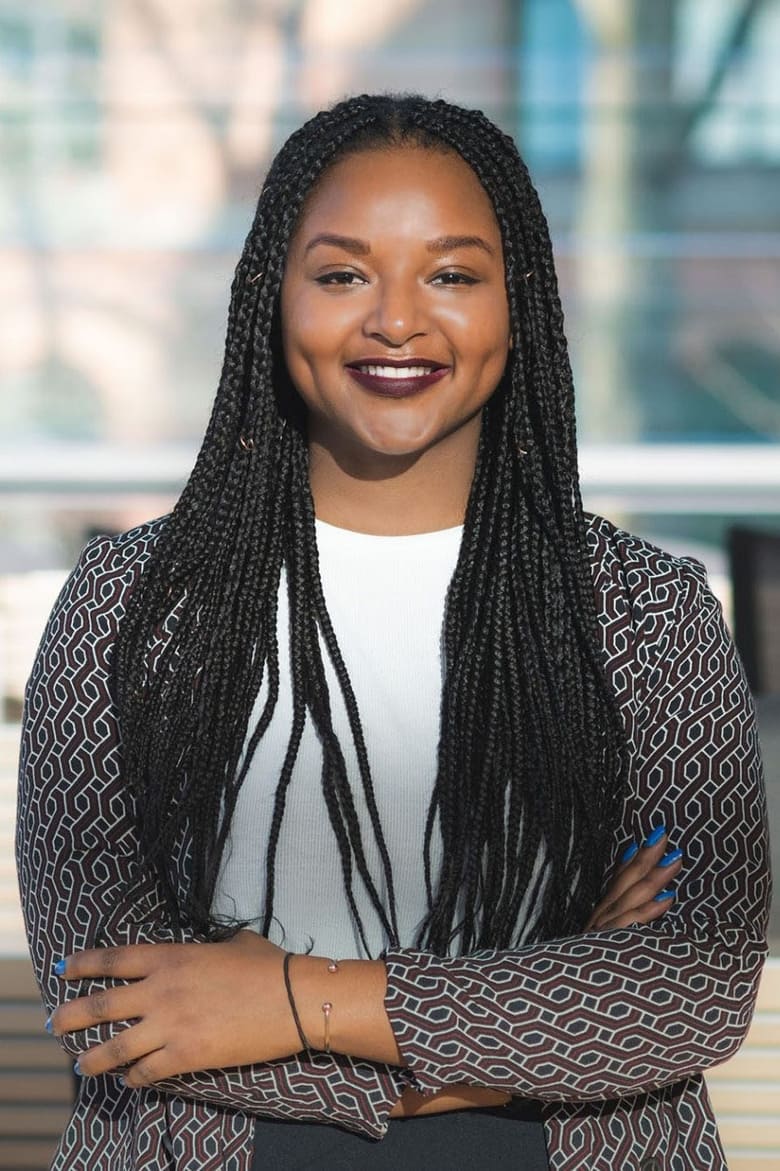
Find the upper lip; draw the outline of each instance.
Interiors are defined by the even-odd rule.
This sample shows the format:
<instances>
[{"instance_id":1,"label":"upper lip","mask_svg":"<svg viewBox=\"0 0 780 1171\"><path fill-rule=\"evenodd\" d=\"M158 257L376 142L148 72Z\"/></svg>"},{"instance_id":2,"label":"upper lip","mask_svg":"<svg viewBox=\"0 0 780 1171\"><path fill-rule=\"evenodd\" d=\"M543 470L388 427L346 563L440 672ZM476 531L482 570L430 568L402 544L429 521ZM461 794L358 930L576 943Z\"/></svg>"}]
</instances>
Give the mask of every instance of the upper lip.
<instances>
[{"instance_id":1,"label":"upper lip","mask_svg":"<svg viewBox=\"0 0 780 1171\"><path fill-rule=\"evenodd\" d=\"M365 366L383 366L399 368L414 367L427 367L431 369L440 369L448 364L418 356L410 355L403 357L372 356L362 357L345 364L350 367Z\"/></svg>"}]
</instances>

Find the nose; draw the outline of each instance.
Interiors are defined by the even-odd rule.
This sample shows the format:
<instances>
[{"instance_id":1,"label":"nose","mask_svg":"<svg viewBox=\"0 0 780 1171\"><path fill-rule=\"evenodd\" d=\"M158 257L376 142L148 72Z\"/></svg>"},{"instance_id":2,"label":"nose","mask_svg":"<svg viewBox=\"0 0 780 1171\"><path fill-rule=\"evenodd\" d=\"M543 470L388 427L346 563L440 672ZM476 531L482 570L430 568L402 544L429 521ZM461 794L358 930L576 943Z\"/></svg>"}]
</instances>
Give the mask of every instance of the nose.
<instances>
[{"instance_id":1,"label":"nose","mask_svg":"<svg viewBox=\"0 0 780 1171\"><path fill-rule=\"evenodd\" d=\"M367 336L388 346L401 347L414 337L423 336L428 332L415 279L394 278L378 282L375 298L364 322L364 332Z\"/></svg>"}]
</instances>

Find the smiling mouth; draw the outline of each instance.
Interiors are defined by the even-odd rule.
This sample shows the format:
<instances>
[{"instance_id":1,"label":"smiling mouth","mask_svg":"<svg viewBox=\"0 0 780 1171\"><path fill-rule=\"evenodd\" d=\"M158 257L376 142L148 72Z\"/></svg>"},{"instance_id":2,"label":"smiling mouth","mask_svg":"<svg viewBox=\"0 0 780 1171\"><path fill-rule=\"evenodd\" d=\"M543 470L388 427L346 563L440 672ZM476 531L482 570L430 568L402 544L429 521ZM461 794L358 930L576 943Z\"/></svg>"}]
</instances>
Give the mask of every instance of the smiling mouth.
<instances>
[{"instance_id":1,"label":"smiling mouth","mask_svg":"<svg viewBox=\"0 0 780 1171\"><path fill-rule=\"evenodd\" d=\"M346 365L346 370L355 381L364 389L381 396L396 398L404 398L418 393L439 381L449 372L449 367L431 363L411 363L403 365L361 362Z\"/></svg>"}]
</instances>

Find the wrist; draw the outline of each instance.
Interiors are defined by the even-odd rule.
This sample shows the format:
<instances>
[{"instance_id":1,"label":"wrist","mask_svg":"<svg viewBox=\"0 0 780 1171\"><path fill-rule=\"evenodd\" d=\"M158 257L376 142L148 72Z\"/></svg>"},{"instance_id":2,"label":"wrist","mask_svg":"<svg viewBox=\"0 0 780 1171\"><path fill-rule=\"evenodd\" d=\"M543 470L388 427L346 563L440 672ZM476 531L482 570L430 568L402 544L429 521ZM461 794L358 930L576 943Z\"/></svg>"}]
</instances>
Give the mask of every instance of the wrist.
<instances>
[{"instance_id":1,"label":"wrist","mask_svg":"<svg viewBox=\"0 0 780 1171\"><path fill-rule=\"evenodd\" d=\"M304 1037L312 1049L322 1051L328 1048L333 1052L396 1064L401 1062L384 1007L386 971L382 960L340 960L336 963L328 957L303 955L294 955L288 969L293 1001Z\"/></svg>"},{"instance_id":2,"label":"wrist","mask_svg":"<svg viewBox=\"0 0 780 1171\"><path fill-rule=\"evenodd\" d=\"M311 1050L312 1044L304 1029L293 990L291 974L291 967L295 953L285 952L282 964L283 979L291 1018L300 1044L293 1052L298 1052Z\"/></svg>"}]
</instances>

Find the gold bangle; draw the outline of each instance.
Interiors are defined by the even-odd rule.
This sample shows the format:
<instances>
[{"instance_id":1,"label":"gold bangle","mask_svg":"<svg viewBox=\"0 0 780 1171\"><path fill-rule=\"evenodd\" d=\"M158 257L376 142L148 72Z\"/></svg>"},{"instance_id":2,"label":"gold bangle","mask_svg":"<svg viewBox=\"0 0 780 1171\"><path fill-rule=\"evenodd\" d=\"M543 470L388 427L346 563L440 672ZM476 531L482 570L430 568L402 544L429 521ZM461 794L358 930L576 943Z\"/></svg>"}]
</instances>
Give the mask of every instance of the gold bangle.
<instances>
[{"instance_id":1,"label":"gold bangle","mask_svg":"<svg viewBox=\"0 0 780 1171\"><path fill-rule=\"evenodd\" d=\"M324 1019L324 1034L323 1049L326 1054L331 1054L331 1016L333 1005L331 1001L326 1001L321 1004L321 1009ZM337 973L339 969L338 962L332 959L328 961L327 970L330 973Z\"/></svg>"},{"instance_id":2,"label":"gold bangle","mask_svg":"<svg viewBox=\"0 0 780 1171\"><path fill-rule=\"evenodd\" d=\"M323 1049L326 1054L331 1054L330 1033L330 1018L333 1006L331 1002L325 1001L321 1006L324 1018L324 1038Z\"/></svg>"}]
</instances>

